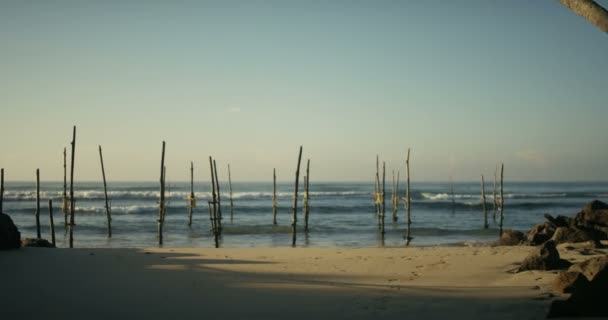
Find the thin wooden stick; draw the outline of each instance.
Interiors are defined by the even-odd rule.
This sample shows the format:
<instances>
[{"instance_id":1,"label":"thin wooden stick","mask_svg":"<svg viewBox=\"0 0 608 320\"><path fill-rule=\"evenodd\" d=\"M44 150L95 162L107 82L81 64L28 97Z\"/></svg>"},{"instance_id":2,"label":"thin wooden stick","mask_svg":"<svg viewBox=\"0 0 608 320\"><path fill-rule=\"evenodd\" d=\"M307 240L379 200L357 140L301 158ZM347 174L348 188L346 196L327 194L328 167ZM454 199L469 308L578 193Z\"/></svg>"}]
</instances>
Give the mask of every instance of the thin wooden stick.
<instances>
[{"instance_id":1,"label":"thin wooden stick","mask_svg":"<svg viewBox=\"0 0 608 320\"><path fill-rule=\"evenodd\" d=\"M230 164L228 164L228 169L229 187L229 191L230 209L230 221L233 222L233 193L231 181L231 175Z\"/></svg>"},{"instance_id":2,"label":"thin wooden stick","mask_svg":"<svg viewBox=\"0 0 608 320\"><path fill-rule=\"evenodd\" d=\"M450 178L450 182L451 192L452 204L452 208L453 214L455 211L455 197L454 190L453 179L451 175Z\"/></svg>"},{"instance_id":3,"label":"thin wooden stick","mask_svg":"<svg viewBox=\"0 0 608 320\"><path fill-rule=\"evenodd\" d=\"M193 183L194 170L193 167L193 163L191 160L191 169L190 167L191 175L191 190L188 201L189 215L189 219L188 226L192 226L192 220L193 210L196 204L195 199Z\"/></svg>"},{"instance_id":4,"label":"thin wooden stick","mask_svg":"<svg viewBox=\"0 0 608 320\"><path fill-rule=\"evenodd\" d=\"M296 233L297 213L297 202L298 198L297 197L298 193L300 168L302 152L302 146L300 146L297 168L296 173L294 196L293 208L292 215L292 246L295 247L296 245Z\"/></svg>"},{"instance_id":5,"label":"thin wooden stick","mask_svg":"<svg viewBox=\"0 0 608 320\"><path fill-rule=\"evenodd\" d=\"M108 231L108 236L110 239L112 235L111 222L111 214L108 195L107 190L105 171L102 152L102 148L99 144L99 151L100 159L102 174L104 190L105 204L106 213L107 217Z\"/></svg>"},{"instance_id":6,"label":"thin wooden stick","mask_svg":"<svg viewBox=\"0 0 608 320\"><path fill-rule=\"evenodd\" d=\"M381 207L380 188L379 167L379 155L377 155L376 160L376 169L375 186L375 190L374 199L376 207L376 214L379 219L381 212Z\"/></svg>"},{"instance_id":7,"label":"thin wooden stick","mask_svg":"<svg viewBox=\"0 0 608 320\"><path fill-rule=\"evenodd\" d=\"M218 248L219 244L217 220L217 208L216 191L216 187L214 171L214 162L211 156L209 158L211 175L212 195L212 199L210 203L211 207L210 208L210 218L212 226L212 230L214 237L215 247Z\"/></svg>"},{"instance_id":8,"label":"thin wooden stick","mask_svg":"<svg viewBox=\"0 0 608 320\"><path fill-rule=\"evenodd\" d=\"M381 198L382 202L381 206L381 234L384 235L385 231L385 209L386 205L385 202L385 198L386 172L386 168L384 160L383 163L383 170L382 175L383 173L382 180L382 193Z\"/></svg>"},{"instance_id":9,"label":"thin wooden stick","mask_svg":"<svg viewBox=\"0 0 608 320\"><path fill-rule=\"evenodd\" d=\"M39 217L40 213L40 176L39 169L37 169L36 172L36 208L35 217L36 221L37 237L39 239L41 239L40 221Z\"/></svg>"},{"instance_id":10,"label":"thin wooden stick","mask_svg":"<svg viewBox=\"0 0 608 320\"><path fill-rule=\"evenodd\" d=\"M4 185L4 168L1 168L0 171L0 213L4 212L3 211L3 203Z\"/></svg>"},{"instance_id":11,"label":"thin wooden stick","mask_svg":"<svg viewBox=\"0 0 608 320\"><path fill-rule=\"evenodd\" d=\"M217 167L215 159L213 161L215 179L217 194L217 201L218 229L219 234L221 237L222 229L222 220L223 218L221 208L221 196L219 180L217 172Z\"/></svg>"},{"instance_id":12,"label":"thin wooden stick","mask_svg":"<svg viewBox=\"0 0 608 320\"><path fill-rule=\"evenodd\" d=\"M50 227L52 243L53 247L55 247L56 246L55 235L54 221L53 216L53 212L52 199L48 199L49 207L50 223Z\"/></svg>"},{"instance_id":13,"label":"thin wooden stick","mask_svg":"<svg viewBox=\"0 0 608 320\"><path fill-rule=\"evenodd\" d=\"M484 219L484 228L487 229L489 228L488 220L487 216L486 203L485 188L484 177L482 173L481 178L481 199L483 211Z\"/></svg>"},{"instance_id":14,"label":"thin wooden stick","mask_svg":"<svg viewBox=\"0 0 608 320\"><path fill-rule=\"evenodd\" d=\"M493 192L493 221L496 222L497 206L497 177L498 165L496 165L494 173Z\"/></svg>"},{"instance_id":15,"label":"thin wooden stick","mask_svg":"<svg viewBox=\"0 0 608 320\"><path fill-rule=\"evenodd\" d=\"M410 156L410 150L408 147L408 151L406 161L406 186L407 184L406 199L407 221L406 245L407 247L412 239L411 235L411 213L410 209L411 209L410 186L410 168L409 164Z\"/></svg>"},{"instance_id":16,"label":"thin wooden stick","mask_svg":"<svg viewBox=\"0 0 608 320\"><path fill-rule=\"evenodd\" d=\"M305 183L304 205L304 219L305 225L304 229L306 233L310 230L308 228L309 212L309 182L310 174L309 176L310 159L308 159L307 162L306 176L304 177Z\"/></svg>"},{"instance_id":17,"label":"thin wooden stick","mask_svg":"<svg viewBox=\"0 0 608 320\"><path fill-rule=\"evenodd\" d=\"M64 178L63 198L62 201L62 211L64 215L64 226L67 232L68 224L68 217L69 205L68 201L69 201L67 193L67 165L66 161L67 155L67 151L65 147L64 146L63 156Z\"/></svg>"},{"instance_id":18,"label":"thin wooden stick","mask_svg":"<svg viewBox=\"0 0 608 320\"><path fill-rule=\"evenodd\" d=\"M397 178L395 192L395 200L394 198L395 203L394 206L395 206L394 210L395 210L393 217L393 221L396 222L398 221L399 200L399 186L400 176L400 172L398 169L397 174Z\"/></svg>"},{"instance_id":19,"label":"thin wooden stick","mask_svg":"<svg viewBox=\"0 0 608 320\"><path fill-rule=\"evenodd\" d=\"M273 225L277 225L277 218L276 220L277 214L277 202L276 183L276 168L273 168Z\"/></svg>"},{"instance_id":20,"label":"thin wooden stick","mask_svg":"<svg viewBox=\"0 0 608 320\"><path fill-rule=\"evenodd\" d=\"M74 186L74 167L76 144L76 125L73 128L73 138L71 144L71 156L70 191L70 221L69 228L70 232L69 239L69 247L73 249L73 233L75 225L75 219L74 214L75 209Z\"/></svg>"},{"instance_id":21,"label":"thin wooden stick","mask_svg":"<svg viewBox=\"0 0 608 320\"><path fill-rule=\"evenodd\" d=\"M398 197L396 191L396 183L395 172L396 171L392 170L392 192L391 196L392 214L392 218L393 222L397 221L397 209L396 209L398 205L397 200Z\"/></svg>"},{"instance_id":22,"label":"thin wooden stick","mask_svg":"<svg viewBox=\"0 0 608 320\"><path fill-rule=\"evenodd\" d=\"M163 224L165 200L165 163L164 165L165 157L165 146L166 144L164 140L162 143L161 166L160 164L160 176L159 180L160 184L160 191L159 210L157 224L158 222L158 235L159 245L163 245Z\"/></svg>"},{"instance_id":23,"label":"thin wooden stick","mask_svg":"<svg viewBox=\"0 0 608 320\"><path fill-rule=\"evenodd\" d=\"M604 32L608 33L608 11L595 1L591 0L560 0L560 3L575 13L584 18L590 22L598 28Z\"/></svg>"},{"instance_id":24,"label":"thin wooden stick","mask_svg":"<svg viewBox=\"0 0 608 320\"><path fill-rule=\"evenodd\" d=\"M499 237L501 237L503 232L503 228L504 210L503 212L504 207L503 186L504 168L504 164L501 164L500 177L500 216L499 233Z\"/></svg>"}]
</instances>

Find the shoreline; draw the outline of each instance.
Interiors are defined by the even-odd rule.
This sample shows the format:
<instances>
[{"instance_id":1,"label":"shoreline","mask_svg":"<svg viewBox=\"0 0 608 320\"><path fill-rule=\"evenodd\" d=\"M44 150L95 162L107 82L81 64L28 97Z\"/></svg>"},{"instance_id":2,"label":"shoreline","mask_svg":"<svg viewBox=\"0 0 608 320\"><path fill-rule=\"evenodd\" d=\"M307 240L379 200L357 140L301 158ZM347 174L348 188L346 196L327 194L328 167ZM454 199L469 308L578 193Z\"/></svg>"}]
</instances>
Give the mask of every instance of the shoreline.
<instances>
[{"instance_id":1,"label":"shoreline","mask_svg":"<svg viewBox=\"0 0 608 320\"><path fill-rule=\"evenodd\" d=\"M179 248L111 249L89 248L63 249L25 248L0 253L0 272L6 275L0 299L6 307L4 313L16 319L37 317L71 319L95 319L145 317L149 319L179 318L250 319L284 318L307 319L314 318L363 319L374 317L393 319L408 317L431 319L454 318L458 319L477 318L508 319L517 318L544 319L552 297L551 283L558 273L554 271L529 271L515 274L509 272L534 249L528 246L498 247L475 247L344 248ZM589 253L581 254L586 244L557 246L563 258L577 262L593 257ZM607 249L592 249L597 253L606 254Z\"/></svg>"}]
</instances>

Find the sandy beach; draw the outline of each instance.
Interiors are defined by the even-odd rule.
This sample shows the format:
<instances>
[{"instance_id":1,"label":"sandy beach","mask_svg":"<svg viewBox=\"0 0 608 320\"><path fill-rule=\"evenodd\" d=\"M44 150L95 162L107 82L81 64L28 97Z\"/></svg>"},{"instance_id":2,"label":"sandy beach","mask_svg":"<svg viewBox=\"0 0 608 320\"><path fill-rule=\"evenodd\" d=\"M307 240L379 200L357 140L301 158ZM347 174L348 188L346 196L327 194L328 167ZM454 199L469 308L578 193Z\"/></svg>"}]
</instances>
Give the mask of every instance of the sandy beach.
<instances>
[{"instance_id":1,"label":"sandy beach","mask_svg":"<svg viewBox=\"0 0 608 320\"><path fill-rule=\"evenodd\" d=\"M59 318L64 319L120 319L135 318L158 319L267 319L271 318L308 319L322 318L355 319L401 319L408 317L421 319L543 319L551 300L551 282L558 273L553 271L531 271L515 274L510 272L534 248L526 246L509 247L461 247L328 249L324 248L238 248L218 249L196 248L104 249L58 249L28 248L0 253L0 271L4 276L0 298L7 319ZM558 246L562 257L574 262L582 261L596 254L606 253L606 249L583 250L580 244L576 247Z\"/></svg>"}]
</instances>

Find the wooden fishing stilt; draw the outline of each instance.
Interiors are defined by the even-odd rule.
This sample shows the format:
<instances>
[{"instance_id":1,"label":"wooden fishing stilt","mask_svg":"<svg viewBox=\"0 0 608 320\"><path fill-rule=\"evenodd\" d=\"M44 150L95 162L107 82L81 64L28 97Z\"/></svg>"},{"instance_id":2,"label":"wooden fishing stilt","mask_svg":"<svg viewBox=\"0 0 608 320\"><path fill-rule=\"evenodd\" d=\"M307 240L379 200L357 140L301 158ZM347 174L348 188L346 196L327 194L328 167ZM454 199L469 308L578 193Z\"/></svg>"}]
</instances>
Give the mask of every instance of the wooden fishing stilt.
<instances>
[{"instance_id":1,"label":"wooden fishing stilt","mask_svg":"<svg viewBox=\"0 0 608 320\"><path fill-rule=\"evenodd\" d=\"M0 171L0 213L4 212L3 211L3 203L4 185L4 168L1 168Z\"/></svg>"},{"instance_id":2,"label":"wooden fishing stilt","mask_svg":"<svg viewBox=\"0 0 608 320\"><path fill-rule=\"evenodd\" d=\"M382 200L381 207L381 234L384 235L385 231L385 194L386 170L385 162L383 162L383 166L382 187L381 202Z\"/></svg>"},{"instance_id":3,"label":"wooden fishing stilt","mask_svg":"<svg viewBox=\"0 0 608 320\"><path fill-rule=\"evenodd\" d=\"M503 212L504 206L504 199L503 188L504 168L504 164L501 164L500 177L500 210L499 237L501 237L503 232L503 228L504 210Z\"/></svg>"},{"instance_id":4,"label":"wooden fishing stilt","mask_svg":"<svg viewBox=\"0 0 608 320\"><path fill-rule=\"evenodd\" d=\"M209 203L210 205L210 218L212 227L212 231L214 236L215 247L219 249L219 236L217 220L218 220L217 213L216 187L214 171L214 161L211 156L209 158L211 175L212 199Z\"/></svg>"},{"instance_id":5,"label":"wooden fishing stilt","mask_svg":"<svg viewBox=\"0 0 608 320\"><path fill-rule=\"evenodd\" d=\"M214 159L213 162L215 178L215 179L217 195L217 211L218 225L217 223L219 235L221 236L223 227L222 228L222 223L223 217L221 209L221 196L219 178L218 178L216 161Z\"/></svg>"},{"instance_id":6,"label":"wooden fishing stilt","mask_svg":"<svg viewBox=\"0 0 608 320\"><path fill-rule=\"evenodd\" d=\"M102 148L103 147L99 146L99 151L100 159L102 174L104 190L105 204L106 213L107 217L108 231L108 236L110 239L112 235L111 222L111 212L107 190L105 171L102 152Z\"/></svg>"},{"instance_id":7,"label":"wooden fishing stilt","mask_svg":"<svg viewBox=\"0 0 608 320\"><path fill-rule=\"evenodd\" d=\"M194 170L193 167L193 163L191 160L191 169L190 167L191 175L191 190L190 194L188 198L189 218L188 226L192 226L192 220L193 210L196 206L193 183Z\"/></svg>"},{"instance_id":8,"label":"wooden fishing stilt","mask_svg":"<svg viewBox=\"0 0 608 320\"><path fill-rule=\"evenodd\" d=\"M57 246L56 245L55 233L53 212L52 199L49 199L48 202L49 206L50 224L50 228L52 243L53 247Z\"/></svg>"},{"instance_id":9,"label":"wooden fishing stilt","mask_svg":"<svg viewBox=\"0 0 608 320\"><path fill-rule=\"evenodd\" d=\"M228 169L229 187L229 191L230 209L230 218L231 224L233 221L233 194L231 180L231 175L230 164L228 164Z\"/></svg>"},{"instance_id":10,"label":"wooden fishing stilt","mask_svg":"<svg viewBox=\"0 0 608 320\"><path fill-rule=\"evenodd\" d=\"M376 212L377 218L380 218L381 210L381 206L380 187L379 166L379 155L377 155L376 160L376 170L375 185L375 189L374 200L376 208Z\"/></svg>"},{"instance_id":11,"label":"wooden fishing stilt","mask_svg":"<svg viewBox=\"0 0 608 320\"><path fill-rule=\"evenodd\" d=\"M277 225L277 218L276 220L277 214L277 201L276 182L276 168L273 168L273 225Z\"/></svg>"},{"instance_id":12,"label":"wooden fishing stilt","mask_svg":"<svg viewBox=\"0 0 608 320\"><path fill-rule=\"evenodd\" d=\"M406 161L406 188L407 186L406 195L406 201L407 221L406 244L406 246L409 246L409 244L413 238L411 236L411 209L410 186L410 168L409 164L410 156L410 150L408 147L408 151Z\"/></svg>"},{"instance_id":13,"label":"wooden fishing stilt","mask_svg":"<svg viewBox=\"0 0 608 320\"><path fill-rule=\"evenodd\" d=\"M489 228L488 220L487 215L486 205L485 186L484 177L482 173L481 178L481 200L484 218L484 228L487 229Z\"/></svg>"},{"instance_id":14,"label":"wooden fishing stilt","mask_svg":"<svg viewBox=\"0 0 608 320\"><path fill-rule=\"evenodd\" d=\"M165 209L164 207L165 205L165 163L164 165L165 157L165 140L162 143L161 166L160 164L160 176L159 180L160 184L160 191L159 210L157 224L158 222L158 235L159 245L163 245L163 221Z\"/></svg>"},{"instance_id":15,"label":"wooden fishing stilt","mask_svg":"<svg viewBox=\"0 0 608 320\"><path fill-rule=\"evenodd\" d=\"M392 212L392 218L393 222L396 222L397 220L398 197L398 195L396 187L396 183L395 172L393 169L392 174L392 192L391 196Z\"/></svg>"},{"instance_id":16,"label":"wooden fishing stilt","mask_svg":"<svg viewBox=\"0 0 608 320\"><path fill-rule=\"evenodd\" d=\"M304 227L305 232L309 231L308 227L309 213L309 182L310 174L309 176L310 159L308 159L307 162L306 176L304 177L305 183L304 205L304 215L303 213L305 226Z\"/></svg>"},{"instance_id":17,"label":"wooden fishing stilt","mask_svg":"<svg viewBox=\"0 0 608 320\"><path fill-rule=\"evenodd\" d=\"M497 177L498 165L496 165L494 173L493 193L493 221L496 222L497 206Z\"/></svg>"},{"instance_id":18,"label":"wooden fishing stilt","mask_svg":"<svg viewBox=\"0 0 608 320\"><path fill-rule=\"evenodd\" d=\"M297 212L297 207L299 180L300 166L301 162L302 150L302 146L300 146L297 168L295 176L295 183L294 198L292 216L292 225L291 223L292 231L292 246L295 247L296 245L296 234Z\"/></svg>"},{"instance_id":19,"label":"wooden fishing stilt","mask_svg":"<svg viewBox=\"0 0 608 320\"><path fill-rule=\"evenodd\" d=\"M36 221L37 239L41 239L40 218L39 219L40 211L40 176L39 169L37 169L36 172L36 208L35 217Z\"/></svg>"},{"instance_id":20,"label":"wooden fishing stilt","mask_svg":"<svg viewBox=\"0 0 608 320\"><path fill-rule=\"evenodd\" d=\"M62 200L62 206L61 208L64 215L64 226L66 231L67 231L68 225L68 219L69 205L67 191L67 162L66 164L67 151L65 147L64 146L63 156L64 178L64 184Z\"/></svg>"},{"instance_id":21,"label":"wooden fishing stilt","mask_svg":"<svg viewBox=\"0 0 608 320\"><path fill-rule=\"evenodd\" d=\"M74 185L74 167L76 144L76 125L73 128L73 138L71 144L71 168L70 173L70 203L69 207L70 211L69 236L69 247L73 249L73 233L75 225L75 219L74 215L75 211Z\"/></svg>"}]
</instances>

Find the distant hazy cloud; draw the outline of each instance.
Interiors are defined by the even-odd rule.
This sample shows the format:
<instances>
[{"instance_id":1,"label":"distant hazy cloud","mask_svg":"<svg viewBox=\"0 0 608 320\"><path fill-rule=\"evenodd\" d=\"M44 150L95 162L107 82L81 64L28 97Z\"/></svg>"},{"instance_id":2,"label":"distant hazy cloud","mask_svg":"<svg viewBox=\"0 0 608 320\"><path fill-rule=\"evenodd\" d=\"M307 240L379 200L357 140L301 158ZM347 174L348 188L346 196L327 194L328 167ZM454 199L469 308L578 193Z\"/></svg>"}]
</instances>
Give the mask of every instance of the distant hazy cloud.
<instances>
[{"instance_id":1,"label":"distant hazy cloud","mask_svg":"<svg viewBox=\"0 0 608 320\"><path fill-rule=\"evenodd\" d=\"M523 149L518 151L517 151L515 155L519 159L523 160L537 166L543 167L545 166L547 161L546 160L545 156L541 151L534 149Z\"/></svg>"},{"instance_id":2,"label":"distant hazy cloud","mask_svg":"<svg viewBox=\"0 0 608 320\"><path fill-rule=\"evenodd\" d=\"M237 113L241 112L241 108L239 107L232 107L227 110L231 113Z\"/></svg>"}]
</instances>

